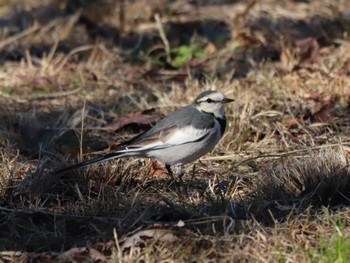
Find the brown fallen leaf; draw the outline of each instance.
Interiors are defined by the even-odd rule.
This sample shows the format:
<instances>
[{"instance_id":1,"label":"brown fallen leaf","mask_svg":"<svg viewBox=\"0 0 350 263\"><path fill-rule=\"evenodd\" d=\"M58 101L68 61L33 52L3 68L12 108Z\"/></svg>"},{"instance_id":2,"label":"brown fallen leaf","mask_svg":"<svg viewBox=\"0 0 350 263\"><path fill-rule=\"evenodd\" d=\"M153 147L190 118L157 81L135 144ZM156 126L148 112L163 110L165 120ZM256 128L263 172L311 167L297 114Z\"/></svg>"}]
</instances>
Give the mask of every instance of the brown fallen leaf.
<instances>
[{"instance_id":1,"label":"brown fallen leaf","mask_svg":"<svg viewBox=\"0 0 350 263\"><path fill-rule=\"evenodd\" d=\"M305 93L304 98L309 100L320 101L323 99L324 95L325 94L318 92L320 91L313 91Z\"/></svg>"},{"instance_id":2,"label":"brown fallen leaf","mask_svg":"<svg viewBox=\"0 0 350 263\"><path fill-rule=\"evenodd\" d=\"M30 86L38 88L45 90L50 90L51 88L55 88L59 86L59 84L55 78L51 77L44 76L46 77L41 76L21 75L17 75L17 85L22 86Z\"/></svg>"},{"instance_id":3,"label":"brown fallen leaf","mask_svg":"<svg viewBox=\"0 0 350 263\"><path fill-rule=\"evenodd\" d=\"M290 118L288 119L284 119L282 122L285 127L290 128L297 125L298 124L298 120L294 118Z\"/></svg>"},{"instance_id":4,"label":"brown fallen leaf","mask_svg":"<svg viewBox=\"0 0 350 263\"><path fill-rule=\"evenodd\" d=\"M330 117L330 110L334 107L334 103L326 103L321 106L320 109L313 114L311 119L312 123L324 123L329 121Z\"/></svg>"},{"instance_id":5,"label":"brown fallen leaf","mask_svg":"<svg viewBox=\"0 0 350 263\"><path fill-rule=\"evenodd\" d=\"M111 130L115 131L120 129L130 124L149 124L157 121L164 117L164 115L162 114L150 114L155 111L153 110L155 109L150 109L142 111L141 111L128 114L119 118L119 120L115 123L107 125L105 128Z\"/></svg>"},{"instance_id":6,"label":"brown fallen leaf","mask_svg":"<svg viewBox=\"0 0 350 263\"><path fill-rule=\"evenodd\" d=\"M146 230L142 230L136 233L131 236L126 238L123 242L121 246L122 251L133 246L138 246L143 245L145 244L147 239L151 239L159 241L172 243L177 240L177 238L173 233L173 232L169 230L159 229L148 229Z\"/></svg>"},{"instance_id":7,"label":"brown fallen leaf","mask_svg":"<svg viewBox=\"0 0 350 263\"><path fill-rule=\"evenodd\" d=\"M109 262L111 261L107 259L102 253L95 249L90 247L88 247L89 251L89 256L90 254L91 260L92 258L94 262Z\"/></svg>"},{"instance_id":8,"label":"brown fallen leaf","mask_svg":"<svg viewBox=\"0 0 350 263\"><path fill-rule=\"evenodd\" d=\"M10 261L2 261L2 258L0 262L52 262L53 260L53 256L49 254L37 253L24 252L20 254L20 256L16 259L18 260ZM14 259L14 254L12 259Z\"/></svg>"},{"instance_id":9,"label":"brown fallen leaf","mask_svg":"<svg viewBox=\"0 0 350 263\"><path fill-rule=\"evenodd\" d=\"M310 37L308 38L307 38L296 41L296 45L299 49L299 54L300 58L297 67L302 65L309 64L313 64L318 62L319 58L319 54L320 48L319 44L315 38Z\"/></svg>"},{"instance_id":10,"label":"brown fallen leaf","mask_svg":"<svg viewBox=\"0 0 350 263\"><path fill-rule=\"evenodd\" d=\"M255 34L250 30L246 29L235 33L233 33L235 41L240 45L238 46L256 46L263 45L265 41L262 36L253 35Z\"/></svg>"},{"instance_id":11,"label":"brown fallen leaf","mask_svg":"<svg viewBox=\"0 0 350 263\"><path fill-rule=\"evenodd\" d=\"M159 161L158 160L152 161L148 174L148 176L156 176L160 175L161 176L167 176L169 175L163 164Z\"/></svg>"},{"instance_id":12,"label":"brown fallen leaf","mask_svg":"<svg viewBox=\"0 0 350 263\"><path fill-rule=\"evenodd\" d=\"M350 156L350 147L342 145L342 147L343 151L346 156Z\"/></svg>"},{"instance_id":13,"label":"brown fallen leaf","mask_svg":"<svg viewBox=\"0 0 350 263\"><path fill-rule=\"evenodd\" d=\"M109 262L109 260L101 253L95 249L90 247L75 247L63 252L60 256L59 254L58 258L64 261L70 261L68 262L75 261L80 261L84 258L86 257L90 257L94 262Z\"/></svg>"},{"instance_id":14,"label":"brown fallen leaf","mask_svg":"<svg viewBox=\"0 0 350 263\"><path fill-rule=\"evenodd\" d=\"M214 54L217 50L216 46L211 42L209 42L204 49L205 54L210 54L208 55Z\"/></svg>"}]
</instances>

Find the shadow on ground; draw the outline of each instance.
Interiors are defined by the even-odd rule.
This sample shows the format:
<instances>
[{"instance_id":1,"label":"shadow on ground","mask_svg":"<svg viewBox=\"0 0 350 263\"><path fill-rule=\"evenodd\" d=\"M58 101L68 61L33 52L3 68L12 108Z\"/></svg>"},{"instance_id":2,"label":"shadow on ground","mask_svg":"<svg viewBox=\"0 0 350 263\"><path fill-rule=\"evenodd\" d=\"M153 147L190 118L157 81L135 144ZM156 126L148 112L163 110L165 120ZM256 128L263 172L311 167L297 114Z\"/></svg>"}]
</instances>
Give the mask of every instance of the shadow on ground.
<instances>
[{"instance_id":1,"label":"shadow on ground","mask_svg":"<svg viewBox=\"0 0 350 263\"><path fill-rule=\"evenodd\" d=\"M266 226L272 226L277 222L282 222L288 218L301 214L311 207L316 211L323 206L333 209L349 205L350 193L350 176L345 157L337 150L326 149L309 153L302 162L297 158L289 157L254 178L231 176L236 171L226 171L220 180L210 182L203 169L195 170L186 176L185 182L181 184L174 182L169 178L150 175L151 166L143 161L118 160L100 165L95 165L85 170L73 172L57 177L50 176L50 171L61 166L64 161L53 158L54 152L50 152L51 157L43 158L43 153L18 156L18 161L31 157L39 163L37 169L26 173L19 178L13 178L9 181L6 190L0 198L0 241L4 250L22 250L35 252L52 251L63 251L75 246L80 247L91 245L108 250L115 229L120 237L138 229L145 229L154 227L178 231L191 231L205 235L213 235L229 233L238 233L244 231L240 224L253 219ZM24 121L27 129L43 134L41 129L32 129L28 120L19 119L9 122L20 128ZM22 140L10 142L20 148L22 141L26 139L20 131L7 126L7 131L11 130ZM231 194L236 187L249 189L246 195L239 197ZM61 127L72 128L71 118L64 118L65 122L60 121ZM53 133L45 133L48 141L54 142ZM46 129L50 131L50 122L46 122ZM56 112L53 116L62 116ZM32 135L32 139L41 137ZM179 226L179 222L183 222L184 226Z\"/></svg>"},{"instance_id":2,"label":"shadow on ground","mask_svg":"<svg viewBox=\"0 0 350 263\"><path fill-rule=\"evenodd\" d=\"M1 20L0 24L11 29L8 38L30 28L34 21L43 26L51 23L55 25L52 30L56 30L58 35L64 21L72 19L73 25L66 37L57 42L56 53L68 53L79 46L99 43L103 43L112 49L117 47L124 56L124 63L139 64L146 64L150 61L153 62L151 68L155 70L160 68L176 71L182 68L190 67L194 78L203 79L203 75L208 75L214 78L230 80L245 77L251 69L266 61L276 61L280 60L283 49L295 47L299 41L310 38L315 40L321 46L337 45L334 39L341 39L349 29L350 19L344 15L340 15L336 18L329 18L316 15L304 20L281 17L276 19L272 15L264 13L257 17L251 17L247 13L245 18L233 25L229 25L226 21L215 19L200 20L196 15L183 22L175 22L170 20L164 23L164 31L171 48L175 48L183 46L204 52L212 44L214 51L227 50L216 55L207 54L206 58L199 58L193 57L174 67L174 61L183 55L176 49L170 52L170 62L156 26L141 32L136 29L123 32L122 29L104 22L101 17L107 18L113 16L108 6L93 11L77 13L78 8L66 3L65 9L54 4L43 5L29 11L21 11L6 19ZM12 42L4 47L0 53L1 62L10 61L19 61L27 58L26 50L28 50L31 56L40 58L51 51L56 39L47 36L40 44L30 42L30 38L19 42ZM89 52L75 54L80 61L88 59ZM313 50L305 50L307 56ZM150 22L155 25L153 15ZM87 4L87 9L94 7ZM195 4L192 11L195 13ZM298 54L302 57L306 54ZM40 33L40 29L36 30Z\"/></svg>"}]
</instances>

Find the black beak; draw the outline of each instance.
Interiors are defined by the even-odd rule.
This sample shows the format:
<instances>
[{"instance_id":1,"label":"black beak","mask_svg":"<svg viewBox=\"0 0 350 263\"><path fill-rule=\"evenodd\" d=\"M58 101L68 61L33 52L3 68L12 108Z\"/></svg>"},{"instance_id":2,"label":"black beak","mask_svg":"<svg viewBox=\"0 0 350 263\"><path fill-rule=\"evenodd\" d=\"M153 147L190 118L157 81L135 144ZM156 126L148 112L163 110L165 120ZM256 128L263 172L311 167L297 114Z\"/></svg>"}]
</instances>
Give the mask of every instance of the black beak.
<instances>
[{"instance_id":1,"label":"black beak","mask_svg":"<svg viewBox=\"0 0 350 263\"><path fill-rule=\"evenodd\" d=\"M224 98L222 102L223 103L225 104L228 103L235 101L234 99L226 98Z\"/></svg>"}]
</instances>

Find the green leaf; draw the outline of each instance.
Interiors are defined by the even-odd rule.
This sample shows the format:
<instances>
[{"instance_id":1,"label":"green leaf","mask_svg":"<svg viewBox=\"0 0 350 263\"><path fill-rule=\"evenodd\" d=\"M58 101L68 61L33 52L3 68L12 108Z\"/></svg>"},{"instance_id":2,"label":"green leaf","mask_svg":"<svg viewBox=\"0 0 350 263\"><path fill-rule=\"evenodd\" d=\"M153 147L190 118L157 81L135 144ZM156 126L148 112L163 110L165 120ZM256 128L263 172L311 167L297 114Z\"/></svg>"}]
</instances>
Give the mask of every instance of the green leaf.
<instances>
[{"instance_id":1,"label":"green leaf","mask_svg":"<svg viewBox=\"0 0 350 263\"><path fill-rule=\"evenodd\" d=\"M205 54L204 50L202 49L197 48L197 49L194 50L193 55L194 57L199 58L203 57Z\"/></svg>"},{"instance_id":2,"label":"green leaf","mask_svg":"<svg viewBox=\"0 0 350 263\"><path fill-rule=\"evenodd\" d=\"M171 49L171 53L173 57L173 58L171 61L171 65L175 67L179 67L188 61L192 56L192 48L188 46L184 45L174 48Z\"/></svg>"},{"instance_id":3,"label":"green leaf","mask_svg":"<svg viewBox=\"0 0 350 263\"><path fill-rule=\"evenodd\" d=\"M6 94L11 95L13 92L14 91L12 87L8 86L5 86L2 88L2 92Z\"/></svg>"}]
</instances>

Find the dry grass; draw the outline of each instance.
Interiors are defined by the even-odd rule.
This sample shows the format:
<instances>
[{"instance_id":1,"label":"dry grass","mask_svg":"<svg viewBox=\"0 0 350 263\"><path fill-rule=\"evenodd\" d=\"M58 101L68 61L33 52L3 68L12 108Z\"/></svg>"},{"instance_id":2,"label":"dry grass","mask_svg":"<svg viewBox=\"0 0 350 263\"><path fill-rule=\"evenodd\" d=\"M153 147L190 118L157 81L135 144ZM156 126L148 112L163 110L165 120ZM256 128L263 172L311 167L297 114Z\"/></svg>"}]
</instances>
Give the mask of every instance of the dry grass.
<instances>
[{"instance_id":1,"label":"dry grass","mask_svg":"<svg viewBox=\"0 0 350 263\"><path fill-rule=\"evenodd\" d=\"M266 2L252 1L250 5L241 0L237 4L192 6L179 1L167 5L168 14L156 9L157 3L150 0L144 15L136 19L129 15L135 6L127 2L125 18L111 19L122 8L117 3L102 20L98 20L88 0L79 12L66 2L58 9L56 4L39 7L40 2L30 1L26 4L10 1L2 13L6 14L4 24L7 29L0 32L0 59L3 63L0 73L0 258L4 261L36 261L169 262L282 262L345 262L350 254L349 229L350 171L349 164L350 126L349 93L350 47L348 38L349 6L347 1L300 2L271 0ZM213 152L186 168L185 183L180 186L173 183L150 159L123 159L96 165L58 177L50 175L51 171L70 163L109 151L118 143L148 128L149 124L130 124L117 131L107 129L127 114L153 108L164 115L191 102L198 94L209 88L216 88L237 101L227 107L228 127L225 136ZM172 66L156 25L151 18L159 11L169 45L193 45L204 52L203 57L190 57L188 62L176 69ZM10 12L13 6L22 11L22 29L18 23L16 12ZM307 53L298 40L311 36ZM297 11L294 16L285 12L286 8ZM46 8L48 16L39 11ZM194 40L197 33L202 39Z\"/></svg>"}]
</instances>

